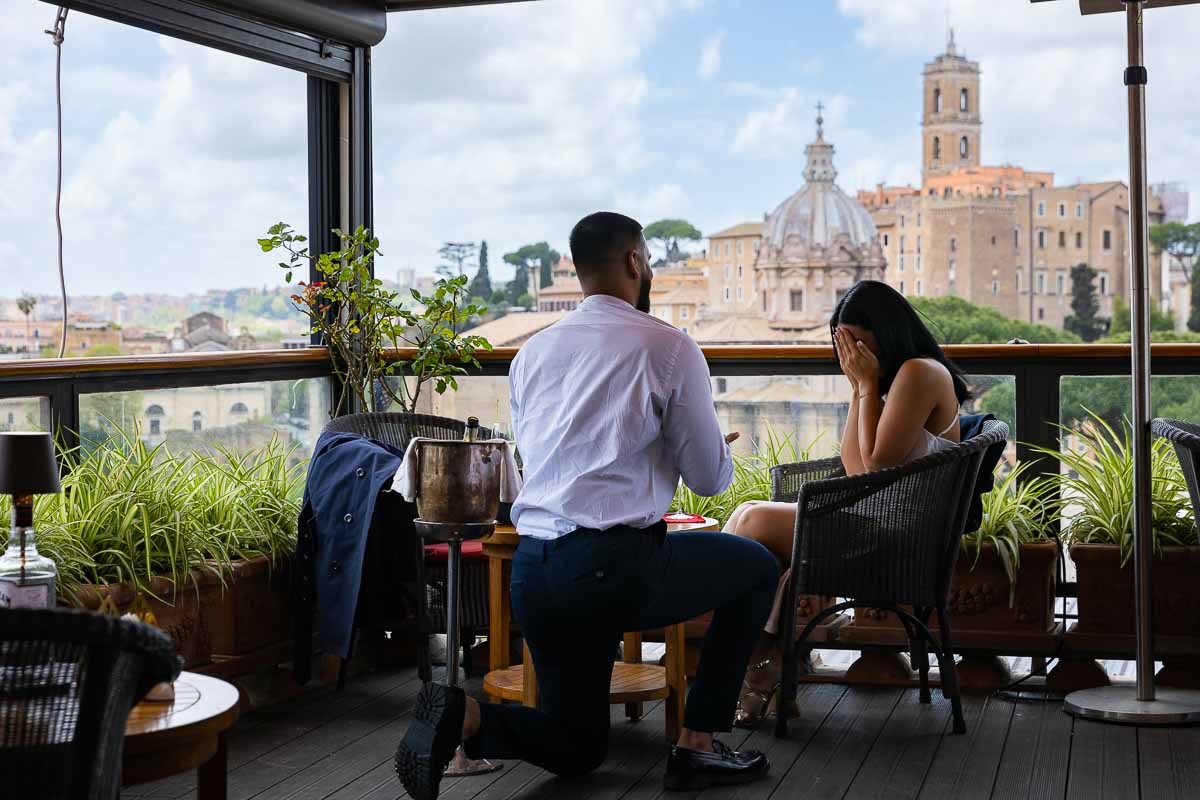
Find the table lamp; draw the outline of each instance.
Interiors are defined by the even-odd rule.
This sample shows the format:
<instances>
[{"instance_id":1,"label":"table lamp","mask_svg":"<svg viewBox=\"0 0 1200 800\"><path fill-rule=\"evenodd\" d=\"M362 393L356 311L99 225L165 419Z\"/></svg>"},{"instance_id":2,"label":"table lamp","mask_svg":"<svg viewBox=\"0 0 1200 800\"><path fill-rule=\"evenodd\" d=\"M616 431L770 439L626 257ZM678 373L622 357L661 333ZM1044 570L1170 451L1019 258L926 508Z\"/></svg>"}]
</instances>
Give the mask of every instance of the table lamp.
<instances>
[{"instance_id":1,"label":"table lamp","mask_svg":"<svg viewBox=\"0 0 1200 800\"><path fill-rule=\"evenodd\" d=\"M38 554L33 526L33 499L35 494L52 494L60 491L59 473L52 440L48 433L0 432L0 494L10 495L12 500L10 535L6 551L0 559L0 607L9 608L20 607L47 608L55 606L58 571L54 561Z\"/></svg>"}]
</instances>

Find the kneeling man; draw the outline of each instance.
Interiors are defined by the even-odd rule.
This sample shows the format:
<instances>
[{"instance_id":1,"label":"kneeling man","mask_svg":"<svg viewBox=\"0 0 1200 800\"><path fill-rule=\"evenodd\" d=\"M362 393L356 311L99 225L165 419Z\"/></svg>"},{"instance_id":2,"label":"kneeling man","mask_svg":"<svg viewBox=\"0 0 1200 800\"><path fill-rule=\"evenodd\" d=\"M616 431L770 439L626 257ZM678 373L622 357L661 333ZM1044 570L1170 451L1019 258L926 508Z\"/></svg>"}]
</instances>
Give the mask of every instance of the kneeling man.
<instances>
[{"instance_id":1,"label":"kneeling man","mask_svg":"<svg viewBox=\"0 0 1200 800\"><path fill-rule=\"evenodd\" d=\"M667 534L663 520L680 478L699 495L717 495L732 483L733 460L716 418L706 361L693 339L649 314L652 273L642 227L629 217L600 212L578 222L569 242L585 298L576 310L526 343L511 366L510 385L512 420L524 463L525 485L512 511L520 539L511 570L512 610L532 654L540 689L540 709L477 702L458 689L430 683L421 691L414 717L396 755L396 771L415 800L436 799L441 775L461 741L469 757L520 759L562 776L586 775L605 760L609 729L609 688L617 647L625 632L660 628L715 611L687 701L684 728L669 757L664 783L671 790L748 782L766 774L769 762L761 752L734 752L712 735L730 729L749 658L769 613L779 578L777 559L755 541L718 532Z\"/></svg>"}]
</instances>

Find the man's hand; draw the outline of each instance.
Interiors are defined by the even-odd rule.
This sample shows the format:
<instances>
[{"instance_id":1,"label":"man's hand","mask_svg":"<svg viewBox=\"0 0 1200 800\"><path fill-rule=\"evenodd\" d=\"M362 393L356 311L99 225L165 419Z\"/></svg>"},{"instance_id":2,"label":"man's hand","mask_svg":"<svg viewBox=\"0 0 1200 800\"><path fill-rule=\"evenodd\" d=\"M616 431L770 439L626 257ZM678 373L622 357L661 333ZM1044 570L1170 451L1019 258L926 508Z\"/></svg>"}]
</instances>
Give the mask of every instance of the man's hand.
<instances>
[{"instance_id":1,"label":"man's hand","mask_svg":"<svg viewBox=\"0 0 1200 800\"><path fill-rule=\"evenodd\" d=\"M733 432L725 436L725 442L731 445L740 438L740 432Z\"/></svg>"}]
</instances>

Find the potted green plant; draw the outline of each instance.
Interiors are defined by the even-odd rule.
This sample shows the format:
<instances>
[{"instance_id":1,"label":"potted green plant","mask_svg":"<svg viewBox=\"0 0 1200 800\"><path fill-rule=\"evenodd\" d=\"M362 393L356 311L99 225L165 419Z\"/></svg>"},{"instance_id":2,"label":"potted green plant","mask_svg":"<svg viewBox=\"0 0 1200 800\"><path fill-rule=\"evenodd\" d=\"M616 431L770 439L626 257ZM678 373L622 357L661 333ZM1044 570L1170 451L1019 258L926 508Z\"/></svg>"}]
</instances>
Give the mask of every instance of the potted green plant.
<instances>
[{"instance_id":1,"label":"potted green plant","mask_svg":"<svg viewBox=\"0 0 1200 800\"><path fill-rule=\"evenodd\" d=\"M220 602L219 590L232 555L222 532L196 521L193 514L201 505L203 485L196 482L188 459L173 456L162 447L148 448L138 437L118 432L113 438L90 449L66 454L70 468L63 478L63 493L41 498L37 510L42 533L39 544L60 570L60 602L92 609L150 611L158 625L171 636L189 668L210 662L210 637L204 621L211 614L210 607Z\"/></svg>"},{"instance_id":2,"label":"potted green plant","mask_svg":"<svg viewBox=\"0 0 1200 800\"><path fill-rule=\"evenodd\" d=\"M980 528L963 536L949 589L948 606L951 627L956 637L976 631L998 634L1046 634L1053 631L1058 548L1049 530L1054 523L1058 483L1051 477L1028 478L1029 463L1010 469L1003 463L997 467L997 484L982 497L983 516ZM870 609L857 609L848 637L866 641L872 629L886 628L893 639L902 626L894 614Z\"/></svg>"},{"instance_id":3,"label":"potted green plant","mask_svg":"<svg viewBox=\"0 0 1200 800\"><path fill-rule=\"evenodd\" d=\"M431 381L437 394L458 388L457 377L466 373L466 365L478 367L477 352L492 349L486 339L464 332L471 319L486 314L486 307L474 305L468 298L468 278L464 275L439 280L430 296L411 290L411 309L402 304L400 293L384 288L383 282L373 276L374 261L380 255L378 239L361 226L350 234L334 229L342 249L313 256L305 244L307 240L282 221L272 226L258 244L264 252L286 251L288 259L279 263L290 284L297 272L311 262L322 279L312 283L298 282L299 292L291 297L296 307L309 318L312 332L329 348L335 371L346 388L331 411L333 416L346 412L352 404L361 411L384 411L393 405L406 412L416 412L425 385ZM411 350L409 357L397 357L396 350Z\"/></svg>"},{"instance_id":4,"label":"potted green plant","mask_svg":"<svg viewBox=\"0 0 1200 800\"><path fill-rule=\"evenodd\" d=\"M1045 451L1058 459L1068 471L1060 477L1070 556L1077 570L1079 621L1071 632L1081 634L1132 636L1135 632L1133 550L1133 458L1130 426L1125 422L1120 433L1099 416L1092 414L1087 423L1067 432L1069 444L1060 451ZM1152 492L1152 519L1154 540L1153 623L1156 635L1200 636L1200 541L1181 468L1168 441L1156 438L1151 445Z\"/></svg>"}]
</instances>

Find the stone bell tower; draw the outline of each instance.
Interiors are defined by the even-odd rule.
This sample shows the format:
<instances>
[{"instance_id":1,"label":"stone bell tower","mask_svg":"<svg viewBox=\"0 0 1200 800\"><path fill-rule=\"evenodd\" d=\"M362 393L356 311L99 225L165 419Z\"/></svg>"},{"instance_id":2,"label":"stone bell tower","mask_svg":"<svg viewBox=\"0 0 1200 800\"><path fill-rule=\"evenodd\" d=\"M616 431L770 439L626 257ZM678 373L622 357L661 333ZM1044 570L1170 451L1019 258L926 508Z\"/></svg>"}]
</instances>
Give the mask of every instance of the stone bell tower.
<instances>
[{"instance_id":1,"label":"stone bell tower","mask_svg":"<svg viewBox=\"0 0 1200 800\"><path fill-rule=\"evenodd\" d=\"M980 95L980 68L978 63L958 54L953 31L949 28L946 52L924 66L924 74L922 178L945 175L960 169L979 166L981 138Z\"/></svg>"}]
</instances>

